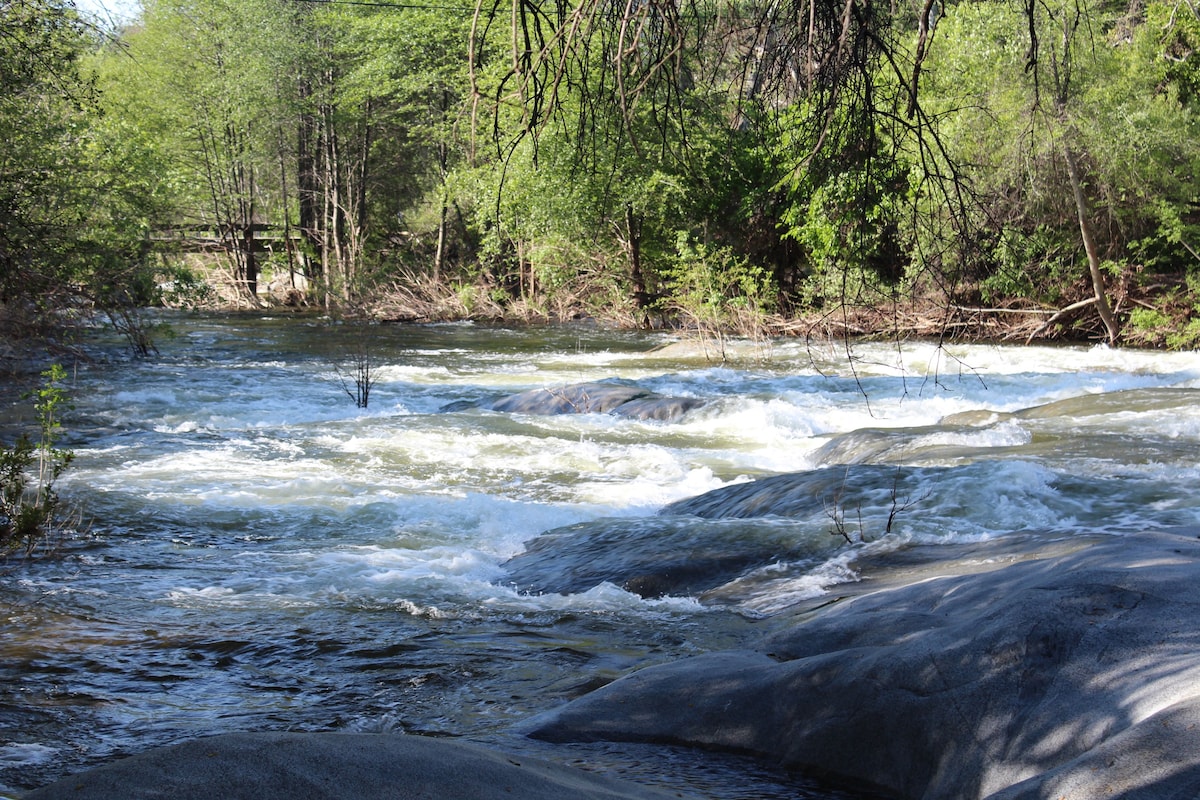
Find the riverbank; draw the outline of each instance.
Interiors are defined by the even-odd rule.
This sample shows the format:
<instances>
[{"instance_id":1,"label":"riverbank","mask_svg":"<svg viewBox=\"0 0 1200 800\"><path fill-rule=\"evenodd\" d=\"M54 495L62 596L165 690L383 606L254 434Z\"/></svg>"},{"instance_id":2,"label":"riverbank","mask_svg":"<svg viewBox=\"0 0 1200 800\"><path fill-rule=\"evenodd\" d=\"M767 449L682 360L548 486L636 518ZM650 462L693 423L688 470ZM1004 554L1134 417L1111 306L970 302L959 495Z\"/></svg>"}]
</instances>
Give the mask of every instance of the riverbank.
<instances>
[{"instance_id":1,"label":"riverbank","mask_svg":"<svg viewBox=\"0 0 1200 800\"><path fill-rule=\"evenodd\" d=\"M1103 343L1108 335L1085 284L1064 287L1061 302L1052 305L1026 296L1000 297L984 302L978 289L959 287L951 293L932 286L876 287L854 297L829 298L813 305L782 301L775 307L751 307L731 301L714 307L692 308L675 300L644 298L640 307L632 296L591 297L587 286L567 285L514 294L483 274L470 281L461 278L437 280L427 275L409 274L384 286L377 286L351 302L340 300L325 310L346 318L405 323L477 322L517 326L590 322L625 330L671 330L702 338L750 338L795 337L818 340L855 340L928 338L965 343ZM1117 287L1110 302L1121 329L1120 344L1131 347L1177 349L1194 346L1197 335L1192 322L1193 311L1181 282L1164 279L1145 287L1127 281ZM282 273L264 276L254 303L229 280L227 271L202 264L196 269L208 291L175 298L217 312L247 310L279 312L314 310L322 306L296 286L295 277Z\"/></svg>"}]
</instances>

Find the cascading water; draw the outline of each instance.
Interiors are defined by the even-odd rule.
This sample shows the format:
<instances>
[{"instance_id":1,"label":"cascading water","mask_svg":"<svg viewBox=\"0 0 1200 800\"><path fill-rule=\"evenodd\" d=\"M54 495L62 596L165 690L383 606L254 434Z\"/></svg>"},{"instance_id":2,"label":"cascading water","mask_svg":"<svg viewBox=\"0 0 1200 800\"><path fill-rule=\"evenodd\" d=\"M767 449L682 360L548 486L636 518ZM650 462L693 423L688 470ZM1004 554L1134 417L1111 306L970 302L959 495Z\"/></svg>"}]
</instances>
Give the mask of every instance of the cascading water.
<instances>
[{"instance_id":1,"label":"cascading water","mask_svg":"<svg viewBox=\"0 0 1200 800\"><path fill-rule=\"evenodd\" d=\"M138 362L81 364L74 370L67 442L78 454L60 488L91 520L89 533L56 557L9 566L1 578L0 793L28 788L116 755L205 734L236 730L371 730L458 735L538 749L538 754L722 797L835 797L844 795L761 770L747 762L652 748L522 745L505 732L512 724L640 667L746 642L779 610L859 577L856 561L913 542L961 542L1028 530L1113 532L1200 522L1200 499L1189 488L1200 475L1200 356L1091 349L868 345L818 352L791 340L743 347L736 362L710 362L700 347L671 345L666 337L571 328L512 331L466 325L353 327L321 320L173 315L158 358ZM486 411L487 401L524 390L614 379L657 394L704 401L672 423L600 414L545 416ZM340 383L354 374L334 367L354 352L368 354L376 378L367 409L356 408ZM768 475L808 473L772 496Z\"/></svg>"}]
</instances>

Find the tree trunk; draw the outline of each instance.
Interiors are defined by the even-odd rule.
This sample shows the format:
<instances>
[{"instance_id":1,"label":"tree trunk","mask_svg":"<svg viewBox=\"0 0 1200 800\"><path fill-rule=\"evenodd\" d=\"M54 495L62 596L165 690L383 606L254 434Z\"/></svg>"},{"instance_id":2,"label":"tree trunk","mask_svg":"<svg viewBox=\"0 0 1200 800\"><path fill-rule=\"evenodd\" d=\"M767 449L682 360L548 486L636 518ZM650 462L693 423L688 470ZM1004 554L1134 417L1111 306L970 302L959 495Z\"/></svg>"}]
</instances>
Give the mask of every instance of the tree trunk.
<instances>
[{"instance_id":1,"label":"tree trunk","mask_svg":"<svg viewBox=\"0 0 1200 800\"><path fill-rule=\"evenodd\" d=\"M298 225L300 234L308 246L308 253L321 255L323 248L319 233L320 225L318 207L319 182L316 156L318 146L318 124L316 116L312 112L305 110L300 114L297 127L297 173ZM304 262L306 277L311 280L310 286L320 286L324 284L326 265L320 261L314 270L310 269L306 254ZM311 95L311 87L307 81L302 81L299 90L301 99L307 102Z\"/></svg>"},{"instance_id":2,"label":"tree trunk","mask_svg":"<svg viewBox=\"0 0 1200 800\"><path fill-rule=\"evenodd\" d=\"M438 233L433 265L432 279L435 284L440 283L445 253L448 218L448 207L445 200L445 194L443 190L438 229Z\"/></svg>"},{"instance_id":3,"label":"tree trunk","mask_svg":"<svg viewBox=\"0 0 1200 800\"><path fill-rule=\"evenodd\" d=\"M1107 298L1100 261L1090 223L1090 212L1083 188L1076 155L1069 144L1064 147L1064 156L1072 189L1080 227L1081 235L1088 261L1090 275L1095 296L1098 313L1107 329L1109 345L1115 345L1119 331L1117 321Z\"/></svg>"},{"instance_id":4,"label":"tree trunk","mask_svg":"<svg viewBox=\"0 0 1200 800\"><path fill-rule=\"evenodd\" d=\"M245 290L252 303L257 303L257 284L258 272L255 251L255 240L253 223L248 223L243 230L243 241L242 245L245 252Z\"/></svg>"},{"instance_id":5,"label":"tree trunk","mask_svg":"<svg viewBox=\"0 0 1200 800\"><path fill-rule=\"evenodd\" d=\"M627 247L630 265L630 273L633 284L633 299L638 312L644 312L649 304L649 298L641 261L642 219L635 213L631 204L626 204L625 211L626 235Z\"/></svg>"},{"instance_id":6,"label":"tree trunk","mask_svg":"<svg viewBox=\"0 0 1200 800\"><path fill-rule=\"evenodd\" d=\"M445 256L448 215L447 192L446 184L447 180L449 155L446 143L442 140L437 147L441 204L437 241L433 266L433 282L440 282ZM443 90L441 94L441 112L443 121L449 108L449 91Z\"/></svg>"}]
</instances>

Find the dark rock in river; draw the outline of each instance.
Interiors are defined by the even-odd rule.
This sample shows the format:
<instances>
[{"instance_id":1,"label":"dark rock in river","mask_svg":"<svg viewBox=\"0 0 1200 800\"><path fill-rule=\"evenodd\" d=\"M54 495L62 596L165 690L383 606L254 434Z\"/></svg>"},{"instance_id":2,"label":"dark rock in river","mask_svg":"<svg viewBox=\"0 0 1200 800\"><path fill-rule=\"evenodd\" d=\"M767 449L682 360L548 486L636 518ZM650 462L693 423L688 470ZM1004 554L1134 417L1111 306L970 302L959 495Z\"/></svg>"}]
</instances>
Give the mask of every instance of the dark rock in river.
<instances>
[{"instance_id":1,"label":"dark rock in river","mask_svg":"<svg viewBox=\"0 0 1200 800\"><path fill-rule=\"evenodd\" d=\"M1011 540L973 545L971 558L922 566L894 584L779 621L777 631L749 649L711 654L636 672L528 724L530 735L555 742L611 740L679 743L753 753L790 767L810 767L877 786L900 797L930 800L1066 800L1200 797L1200 548L1196 530L1111 537L1035 538L1015 552Z\"/></svg>"},{"instance_id":2,"label":"dark rock in river","mask_svg":"<svg viewBox=\"0 0 1200 800\"><path fill-rule=\"evenodd\" d=\"M676 421L690 411L702 407L705 403L702 399L695 398L646 395L618 405L610 412L614 415L643 420Z\"/></svg>"},{"instance_id":3,"label":"dark rock in river","mask_svg":"<svg viewBox=\"0 0 1200 800\"><path fill-rule=\"evenodd\" d=\"M763 517L768 516L797 517L819 512L838 504L845 508L888 508L895 498L916 496L922 484L936 468L919 469L881 465L851 465L778 475L723 487L698 496L670 504L660 511L661 515L691 515L710 519Z\"/></svg>"},{"instance_id":4,"label":"dark rock in river","mask_svg":"<svg viewBox=\"0 0 1200 800\"><path fill-rule=\"evenodd\" d=\"M538 389L507 396L496 400L475 405L458 402L445 406L442 411L460 411L472 407L480 407L500 412L543 415L607 413L636 419L676 421L689 411L702 406L705 402L696 398L667 397L633 386L617 383L587 383L548 389Z\"/></svg>"},{"instance_id":5,"label":"dark rock in river","mask_svg":"<svg viewBox=\"0 0 1200 800\"><path fill-rule=\"evenodd\" d=\"M699 595L739 577L752 569L785 560L790 561L812 557L838 545L828 536L816 539L800 535L791 525L735 520L699 525L696 520L651 518L647 519L607 519L570 526L545 533L528 543L527 549L504 564L510 582L525 593L579 593L607 581L644 597Z\"/></svg>"},{"instance_id":6,"label":"dark rock in river","mask_svg":"<svg viewBox=\"0 0 1200 800\"><path fill-rule=\"evenodd\" d=\"M541 414L607 413L628 402L649 396L649 392L640 388L612 383L589 383L550 389L536 389L505 397L490 403L491 410L512 413Z\"/></svg>"},{"instance_id":7,"label":"dark rock in river","mask_svg":"<svg viewBox=\"0 0 1200 800\"><path fill-rule=\"evenodd\" d=\"M153 750L67 778L23 796L27 800L215 800L427 800L431 798L486 800L564 800L665 800L684 796L674 792L668 793L536 759L509 755L466 743L405 735L312 733L255 733L220 735Z\"/></svg>"},{"instance_id":8,"label":"dark rock in river","mask_svg":"<svg viewBox=\"0 0 1200 800\"><path fill-rule=\"evenodd\" d=\"M586 591L605 581L645 597L701 595L760 568L781 562L796 562L827 554L841 543L840 539L795 524L794 519L817 514L824 518L828 509L838 502L848 507L888 507L894 496L906 497L917 491L930 470L864 465L773 476L725 487L664 507L655 518L599 520L550 531L532 540L525 551L505 563L511 584L528 593L574 593Z\"/></svg>"}]
</instances>

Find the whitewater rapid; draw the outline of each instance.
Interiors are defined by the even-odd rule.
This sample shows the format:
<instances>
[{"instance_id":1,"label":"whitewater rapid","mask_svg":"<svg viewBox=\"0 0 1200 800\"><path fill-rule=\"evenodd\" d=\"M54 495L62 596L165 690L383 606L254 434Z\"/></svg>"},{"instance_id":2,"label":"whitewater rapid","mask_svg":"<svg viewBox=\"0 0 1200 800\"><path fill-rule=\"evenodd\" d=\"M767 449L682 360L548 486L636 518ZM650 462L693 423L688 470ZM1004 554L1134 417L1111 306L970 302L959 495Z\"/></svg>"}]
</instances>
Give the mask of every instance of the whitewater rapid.
<instances>
[{"instance_id":1,"label":"whitewater rapid","mask_svg":"<svg viewBox=\"0 0 1200 800\"><path fill-rule=\"evenodd\" d=\"M859 578L858 558L915 542L971 541L1035 529L1065 536L1199 524L1200 355L1083 347L1011 347L922 343L809 346L803 342L726 343L727 361L713 361L711 349L670 337L572 327L517 331L462 325L353 327L319 318L165 316L175 333L152 360L123 360L111 344L95 362L74 365L65 444L77 452L61 490L89 519L88 532L60 555L12 570L0 580L0 609L6 620L0 700L0 790L27 788L79 765L201 733L251 729L378 729L483 736L636 667L734 644L760 618ZM615 563L701 541L708 552L762 554L760 561L708 592L644 597L607 580L563 592L529 592L512 579L506 565L546 533L584 530ZM499 413L468 406L518 391L615 380L662 395L702 399L703 406L670 423L597 414L547 416ZM733 522L662 516L669 504L774 475L814 471L831 476L825 494L802 512ZM366 342L376 378L368 408L358 409L343 390L348 354ZM8 396L10 429L21 401Z\"/></svg>"}]
</instances>

